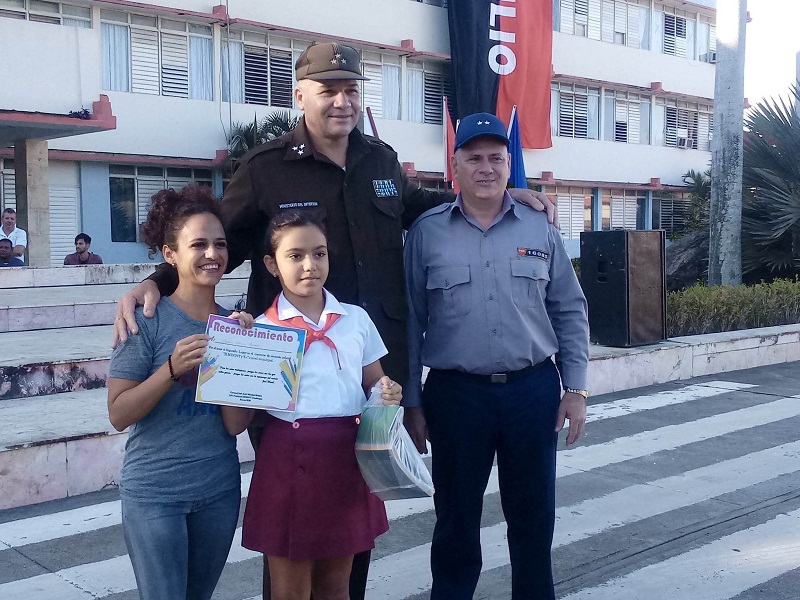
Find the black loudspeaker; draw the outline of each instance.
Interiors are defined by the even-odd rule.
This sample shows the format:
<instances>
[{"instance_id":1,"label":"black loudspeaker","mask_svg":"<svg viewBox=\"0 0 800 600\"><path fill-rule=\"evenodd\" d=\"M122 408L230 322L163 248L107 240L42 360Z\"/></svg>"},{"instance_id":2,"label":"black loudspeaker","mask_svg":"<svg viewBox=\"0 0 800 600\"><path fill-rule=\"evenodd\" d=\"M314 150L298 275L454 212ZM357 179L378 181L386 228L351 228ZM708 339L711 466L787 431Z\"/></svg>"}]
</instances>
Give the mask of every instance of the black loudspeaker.
<instances>
[{"instance_id":1,"label":"black loudspeaker","mask_svg":"<svg viewBox=\"0 0 800 600\"><path fill-rule=\"evenodd\" d=\"M622 230L582 232L580 237L581 253L581 284L587 300L591 340L605 346L627 347L659 342L666 338L665 232L661 230L636 231Z\"/></svg>"}]
</instances>

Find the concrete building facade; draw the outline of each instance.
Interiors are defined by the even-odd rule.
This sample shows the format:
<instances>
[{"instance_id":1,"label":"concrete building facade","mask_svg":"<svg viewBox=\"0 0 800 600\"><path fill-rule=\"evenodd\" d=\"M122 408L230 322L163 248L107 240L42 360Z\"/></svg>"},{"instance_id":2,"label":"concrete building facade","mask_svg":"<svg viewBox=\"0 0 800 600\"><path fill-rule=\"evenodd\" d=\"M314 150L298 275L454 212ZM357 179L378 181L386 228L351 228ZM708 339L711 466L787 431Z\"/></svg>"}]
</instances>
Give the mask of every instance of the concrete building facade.
<instances>
[{"instance_id":1,"label":"concrete building facade","mask_svg":"<svg viewBox=\"0 0 800 600\"><path fill-rule=\"evenodd\" d=\"M297 114L291 96L294 60L311 40L342 39L361 50L364 70L363 105L371 110L378 135L394 147L411 177L426 187L440 187L444 161L441 98L450 89L447 13L443 0L350 0L344 3L310 0L301 7L292 2L175 0L103 1L0 0L0 45L4 58L0 103L0 204L15 207L25 194L32 171L25 156L44 153L45 168L32 172L47 185L32 186L38 221L30 223L35 264L60 263L80 230L93 236L92 249L109 262L147 261L146 249L136 239L150 196L159 189L198 180L222 192L226 175L226 141L234 123L249 123L280 108ZM714 2L704 0L553 0L552 149L524 151L528 183L558 199L563 234L574 255L580 230L624 227L680 230L686 204L682 176L689 169L703 171L709 167L715 66Z\"/></svg>"}]
</instances>

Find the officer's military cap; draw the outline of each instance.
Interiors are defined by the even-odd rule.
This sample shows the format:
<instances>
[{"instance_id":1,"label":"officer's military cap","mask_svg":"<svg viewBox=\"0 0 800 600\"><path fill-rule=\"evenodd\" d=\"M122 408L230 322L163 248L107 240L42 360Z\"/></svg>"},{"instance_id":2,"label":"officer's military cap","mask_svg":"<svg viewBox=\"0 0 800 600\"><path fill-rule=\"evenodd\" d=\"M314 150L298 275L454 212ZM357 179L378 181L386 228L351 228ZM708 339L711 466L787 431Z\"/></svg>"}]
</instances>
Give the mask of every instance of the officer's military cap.
<instances>
[{"instance_id":1,"label":"officer's military cap","mask_svg":"<svg viewBox=\"0 0 800 600\"><path fill-rule=\"evenodd\" d=\"M352 47L336 43L314 43L304 50L296 62L295 67L296 80L310 79L316 81L353 79L358 80L368 80L361 74L360 63L360 57L358 51Z\"/></svg>"}]
</instances>

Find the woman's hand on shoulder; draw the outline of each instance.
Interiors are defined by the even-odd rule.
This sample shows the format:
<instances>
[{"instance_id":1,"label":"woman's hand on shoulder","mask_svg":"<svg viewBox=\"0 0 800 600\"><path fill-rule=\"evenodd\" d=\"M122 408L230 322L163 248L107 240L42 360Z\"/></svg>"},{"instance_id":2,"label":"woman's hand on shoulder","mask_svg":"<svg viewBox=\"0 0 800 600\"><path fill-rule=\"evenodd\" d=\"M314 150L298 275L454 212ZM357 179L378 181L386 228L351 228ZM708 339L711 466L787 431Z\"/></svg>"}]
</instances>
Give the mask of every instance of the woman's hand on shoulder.
<instances>
[{"instance_id":1,"label":"woman's hand on shoulder","mask_svg":"<svg viewBox=\"0 0 800 600\"><path fill-rule=\"evenodd\" d=\"M254 323L254 317L247 312L243 311L237 311L232 313L229 318L238 320L239 324L243 327L247 329L251 328Z\"/></svg>"},{"instance_id":2,"label":"woman's hand on shoulder","mask_svg":"<svg viewBox=\"0 0 800 600\"><path fill-rule=\"evenodd\" d=\"M385 375L380 378L378 382L382 387L382 391L381 398L384 405L399 405L402 399L402 386Z\"/></svg>"}]
</instances>

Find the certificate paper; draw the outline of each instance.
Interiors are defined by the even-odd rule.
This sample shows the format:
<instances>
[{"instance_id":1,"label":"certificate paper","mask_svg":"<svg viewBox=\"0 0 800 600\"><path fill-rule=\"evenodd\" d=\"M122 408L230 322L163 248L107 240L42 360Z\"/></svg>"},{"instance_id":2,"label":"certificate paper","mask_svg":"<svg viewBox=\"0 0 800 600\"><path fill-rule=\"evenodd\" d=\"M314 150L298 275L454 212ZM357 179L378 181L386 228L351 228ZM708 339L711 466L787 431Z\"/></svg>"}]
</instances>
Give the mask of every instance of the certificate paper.
<instances>
[{"instance_id":1,"label":"certificate paper","mask_svg":"<svg viewBox=\"0 0 800 600\"><path fill-rule=\"evenodd\" d=\"M295 411L306 334L305 330L255 323L251 329L244 328L235 319L211 315L208 321L206 334L211 337L204 360L200 367L196 396L196 402L285 411Z\"/></svg>"}]
</instances>

